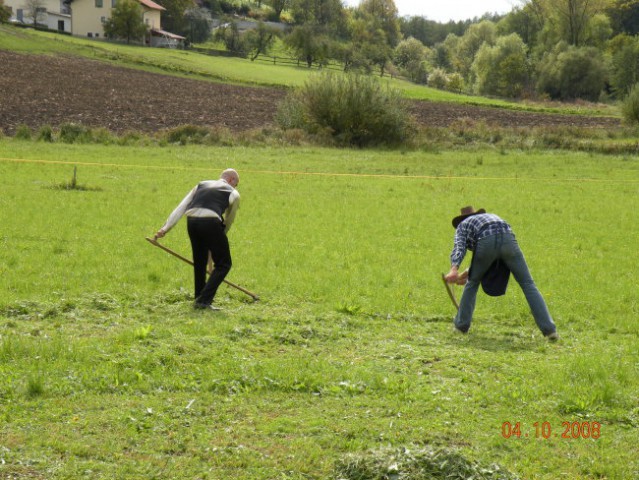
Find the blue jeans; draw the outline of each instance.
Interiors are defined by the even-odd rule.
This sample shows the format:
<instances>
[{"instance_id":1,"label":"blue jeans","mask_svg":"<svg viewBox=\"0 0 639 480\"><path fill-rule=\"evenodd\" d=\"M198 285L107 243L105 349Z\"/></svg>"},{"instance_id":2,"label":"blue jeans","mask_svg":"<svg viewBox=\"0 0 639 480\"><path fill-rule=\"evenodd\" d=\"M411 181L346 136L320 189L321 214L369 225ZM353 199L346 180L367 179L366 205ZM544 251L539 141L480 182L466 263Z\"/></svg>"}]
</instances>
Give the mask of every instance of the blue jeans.
<instances>
[{"instance_id":1,"label":"blue jeans","mask_svg":"<svg viewBox=\"0 0 639 480\"><path fill-rule=\"evenodd\" d=\"M454 320L455 326L465 333L470 327L475 306L477 293L481 279L494 261L499 259L507 265L515 279L522 289L536 323L540 330L545 335L555 332L556 328L543 298L536 286L530 273L523 254L513 234L509 233L502 233L481 238L476 246L472 262L472 267L460 301L459 310Z\"/></svg>"}]
</instances>

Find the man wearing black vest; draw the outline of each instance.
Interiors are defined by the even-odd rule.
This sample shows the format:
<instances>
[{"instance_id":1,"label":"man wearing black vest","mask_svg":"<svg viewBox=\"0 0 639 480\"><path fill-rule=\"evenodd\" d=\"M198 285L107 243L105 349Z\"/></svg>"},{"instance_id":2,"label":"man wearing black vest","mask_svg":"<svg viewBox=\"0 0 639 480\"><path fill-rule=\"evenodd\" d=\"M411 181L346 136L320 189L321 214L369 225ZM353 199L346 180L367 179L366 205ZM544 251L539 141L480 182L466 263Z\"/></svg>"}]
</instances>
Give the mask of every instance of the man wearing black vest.
<instances>
[{"instance_id":1,"label":"man wearing black vest","mask_svg":"<svg viewBox=\"0 0 639 480\"><path fill-rule=\"evenodd\" d=\"M187 215L187 228L192 248L194 268L195 302L193 306L197 309L220 310L212 304L217 290L230 270L232 262L227 234L232 225L239 205L240 195L235 188L239 183L238 173L231 168L222 172L219 180L202 181L190 191L170 215L163 227L156 233L155 238L162 238L171 230L183 215ZM209 255L213 262L214 268L207 282L206 274Z\"/></svg>"}]
</instances>

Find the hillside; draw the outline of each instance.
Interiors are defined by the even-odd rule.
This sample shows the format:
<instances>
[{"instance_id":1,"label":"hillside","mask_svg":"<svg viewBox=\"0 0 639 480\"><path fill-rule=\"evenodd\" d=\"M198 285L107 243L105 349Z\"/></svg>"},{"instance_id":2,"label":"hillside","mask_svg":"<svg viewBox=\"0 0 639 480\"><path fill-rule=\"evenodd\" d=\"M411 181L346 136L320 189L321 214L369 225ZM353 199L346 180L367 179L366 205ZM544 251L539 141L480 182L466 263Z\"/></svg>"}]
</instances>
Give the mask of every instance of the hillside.
<instances>
[{"instance_id":1,"label":"hillside","mask_svg":"<svg viewBox=\"0 0 639 480\"><path fill-rule=\"evenodd\" d=\"M66 122L76 122L93 127L102 127L118 133L132 130L152 132L186 124L226 127L233 131L244 131L273 124L278 102L287 94L285 89L229 85L147 72L74 56L25 55L0 50L0 62L3 66L3 73L0 79L0 91L6 92L0 105L0 128L10 136L21 123L35 129L45 124L54 127ZM430 127L445 127L464 118L483 121L490 125L528 128L533 126L566 125L581 127L606 128L619 126L617 118L538 113L451 103L411 100L411 109L418 123Z\"/></svg>"}]
</instances>

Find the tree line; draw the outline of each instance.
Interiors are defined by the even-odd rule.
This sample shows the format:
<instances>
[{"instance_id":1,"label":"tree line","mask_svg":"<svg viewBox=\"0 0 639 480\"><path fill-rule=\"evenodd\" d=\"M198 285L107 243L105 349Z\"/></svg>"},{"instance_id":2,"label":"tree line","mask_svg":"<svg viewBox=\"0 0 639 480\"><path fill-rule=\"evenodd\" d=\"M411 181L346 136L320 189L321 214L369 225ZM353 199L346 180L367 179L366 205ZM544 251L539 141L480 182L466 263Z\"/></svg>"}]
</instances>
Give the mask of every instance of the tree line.
<instances>
[{"instance_id":1,"label":"tree line","mask_svg":"<svg viewBox=\"0 0 639 480\"><path fill-rule=\"evenodd\" d=\"M256 28L242 34L233 21L216 31L217 38L222 40L228 50L253 58L267 52L276 36L282 36L283 42L292 55L310 65L338 61L345 69L384 74L399 74L414 82L457 92L511 98L545 98L564 101L579 99L594 101L624 98L639 79L639 0L522 0L506 15L489 14L461 22L438 23L422 16L400 17L393 0L361 0L357 7L345 7L340 0L261 0L238 7L228 0L203 0L200 9L202 16L244 15L260 22ZM169 11L167 27L189 36L194 16L177 15L191 0L157 0ZM285 21L288 27L285 32L277 31L261 21ZM180 4L180 8L169 8L172 3Z\"/></svg>"}]
</instances>

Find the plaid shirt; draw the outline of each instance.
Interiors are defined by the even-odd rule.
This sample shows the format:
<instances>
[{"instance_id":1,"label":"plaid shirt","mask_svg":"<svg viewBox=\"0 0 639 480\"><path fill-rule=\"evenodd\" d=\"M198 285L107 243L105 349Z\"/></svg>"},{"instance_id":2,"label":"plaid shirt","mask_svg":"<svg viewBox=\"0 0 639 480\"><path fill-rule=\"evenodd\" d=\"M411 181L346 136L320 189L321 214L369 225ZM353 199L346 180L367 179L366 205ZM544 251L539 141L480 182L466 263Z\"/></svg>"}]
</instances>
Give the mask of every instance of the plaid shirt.
<instances>
[{"instance_id":1,"label":"plaid shirt","mask_svg":"<svg viewBox=\"0 0 639 480\"><path fill-rule=\"evenodd\" d=\"M458 225L456 230L453 249L451 255L451 265L460 266L468 250L474 251L478 241L485 237L501 233L512 233L510 226L498 216L493 214L486 213L473 215L465 219Z\"/></svg>"}]
</instances>

